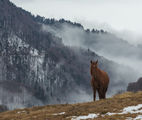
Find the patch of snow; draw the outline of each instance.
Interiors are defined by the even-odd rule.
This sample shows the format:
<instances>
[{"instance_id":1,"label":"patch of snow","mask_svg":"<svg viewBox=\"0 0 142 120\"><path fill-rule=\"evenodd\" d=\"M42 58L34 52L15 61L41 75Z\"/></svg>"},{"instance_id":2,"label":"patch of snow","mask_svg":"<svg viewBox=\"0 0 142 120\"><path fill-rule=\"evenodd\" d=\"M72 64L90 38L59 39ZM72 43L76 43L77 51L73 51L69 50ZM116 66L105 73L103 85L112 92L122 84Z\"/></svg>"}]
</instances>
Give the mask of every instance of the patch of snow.
<instances>
[{"instance_id":1,"label":"patch of snow","mask_svg":"<svg viewBox=\"0 0 142 120\"><path fill-rule=\"evenodd\" d=\"M18 111L17 114L20 114L22 112Z\"/></svg>"},{"instance_id":2,"label":"patch of snow","mask_svg":"<svg viewBox=\"0 0 142 120\"><path fill-rule=\"evenodd\" d=\"M128 117L124 120L133 120L133 118L129 117Z\"/></svg>"},{"instance_id":3,"label":"patch of snow","mask_svg":"<svg viewBox=\"0 0 142 120\"><path fill-rule=\"evenodd\" d=\"M18 111L17 114L26 113L26 111Z\"/></svg>"},{"instance_id":4,"label":"patch of snow","mask_svg":"<svg viewBox=\"0 0 142 120\"><path fill-rule=\"evenodd\" d=\"M105 114L111 116L117 114L119 113L112 113L109 112Z\"/></svg>"},{"instance_id":5,"label":"patch of snow","mask_svg":"<svg viewBox=\"0 0 142 120\"><path fill-rule=\"evenodd\" d=\"M109 112L105 114L108 115L109 115L109 116L118 114L118 115L131 113L130 114L142 113L142 104L138 104L137 106L129 106L124 108L121 113L111 113Z\"/></svg>"},{"instance_id":6,"label":"patch of snow","mask_svg":"<svg viewBox=\"0 0 142 120\"><path fill-rule=\"evenodd\" d=\"M88 119L92 119L97 118L99 114L90 114L86 116L81 116L75 117L77 116L72 116L72 119L70 120L81 120L85 119L83 120Z\"/></svg>"},{"instance_id":7,"label":"patch of snow","mask_svg":"<svg viewBox=\"0 0 142 120\"><path fill-rule=\"evenodd\" d=\"M30 51L30 54L34 56L38 56L39 54L38 55L38 50L37 49L33 49L33 47Z\"/></svg>"},{"instance_id":8,"label":"patch of snow","mask_svg":"<svg viewBox=\"0 0 142 120\"><path fill-rule=\"evenodd\" d=\"M44 56L40 56L38 59L38 61L41 65L44 61Z\"/></svg>"},{"instance_id":9,"label":"patch of snow","mask_svg":"<svg viewBox=\"0 0 142 120\"><path fill-rule=\"evenodd\" d=\"M123 109L123 114L132 113L142 113L142 110L139 110L142 108L142 104L138 104L137 106L130 106Z\"/></svg>"},{"instance_id":10,"label":"patch of snow","mask_svg":"<svg viewBox=\"0 0 142 120\"><path fill-rule=\"evenodd\" d=\"M100 116L105 117L105 115L110 115L108 116L117 115L115 114L120 115L131 113L130 114L142 113L142 104L139 104L135 106L130 106L126 107L121 111L123 112L117 113L113 113L109 112L104 115L102 115ZM73 119L70 120L81 120L85 119L83 120L88 119L92 119L97 118L99 114L90 114L87 116L78 116L78 117L76 116L68 117ZM134 118L128 117L125 119L127 120L142 120L142 115L138 115L137 117L133 119Z\"/></svg>"},{"instance_id":11,"label":"patch of snow","mask_svg":"<svg viewBox=\"0 0 142 120\"><path fill-rule=\"evenodd\" d=\"M20 47L23 48L28 48L30 46L27 44L18 37L15 35L13 34L8 37L8 42L10 46L12 46L16 45L17 49L18 52Z\"/></svg>"},{"instance_id":12,"label":"patch of snow","mask_svg":"<svg viewBox=\"0 0 142 120\"><path fill-rule=\"evenodd\" d=\"M137 117L132 120L142 120L142 115L138 115Z\"/></svg>"},{"instance_id":13,"label":"patch of snow","mask_svg":"<svg viewBox=\"0 0 142 120\"><path fill-rule=\"evenodd\" d=\"M66 113L64 112L60 112L62 113L56 113L52 115L62 115Z\"/></svg>"}]
</instances>

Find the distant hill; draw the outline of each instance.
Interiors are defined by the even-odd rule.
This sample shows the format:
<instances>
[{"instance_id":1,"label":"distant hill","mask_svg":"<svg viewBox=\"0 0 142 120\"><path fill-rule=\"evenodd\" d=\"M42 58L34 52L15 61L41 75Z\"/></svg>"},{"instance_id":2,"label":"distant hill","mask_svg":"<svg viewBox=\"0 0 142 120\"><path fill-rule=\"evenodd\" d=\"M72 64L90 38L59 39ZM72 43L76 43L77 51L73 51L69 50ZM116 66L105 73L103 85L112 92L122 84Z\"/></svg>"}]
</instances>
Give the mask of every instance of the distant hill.
<instances>
[{"instance_id":1,"label":"distant hill","mask_svg":"<svg viewBox=\"0 0 142 120\"><path fill-rule=\"evenodd\" d=\"M142 118L142 92L133 93L129 92L121 94L119 94L114 96L114 97L106 99L107 100L101 100L94 102L83 103L73 104L52 105L46 106L36 107L21 109L17 109L17 110L0 113L0 119L3 120L7 120L11 119L18 120L30 120L34 119L39 120L73 120L90 119L88 118L95 120L111 120L115 119L124 120L130 120L132 119L137 120L141 120Z\"/></svg>"},{"instance_id":2,"label":"distant hill","mask_svg":"<svg viewBox=\"0 0 142 120\"><path fill-rule=\"evenodd\" d=\"M137 92L138 91L142 91L142 78L139 78L136 82L132 82L128 84L127 91Z\"/></svg>"}]
</instances>

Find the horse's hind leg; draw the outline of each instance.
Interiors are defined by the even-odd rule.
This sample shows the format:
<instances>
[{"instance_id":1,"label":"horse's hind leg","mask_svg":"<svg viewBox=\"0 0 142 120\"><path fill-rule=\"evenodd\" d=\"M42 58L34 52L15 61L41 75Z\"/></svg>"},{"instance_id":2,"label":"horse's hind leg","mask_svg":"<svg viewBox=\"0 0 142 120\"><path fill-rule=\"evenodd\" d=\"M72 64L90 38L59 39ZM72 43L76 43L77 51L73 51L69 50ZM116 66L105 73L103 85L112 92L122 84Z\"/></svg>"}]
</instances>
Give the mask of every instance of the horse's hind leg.
<instances>
[{"instance_id":1,"label":"horse's hind leg","mask_svg":"<svg viewBox=\"0 0 142 120\"><path fill-rule=\"evenodd\" d=\"M104 90L103 95L103 99L107 98L106 97L106 92Z\"/></svg>"},{"instance_id":2,"label":"horse's hind leg","mask_svg":"<svg viewBox=\"0 0 142 120\"><path fill-rule=\"evenodd\" d=\"M103 99L103 91L100 87L98 90L99 99Z\"/></svg>"},{"instance_id":3,"label":"horse's hind leg","mask_svg":"<svg viewBox=\"0 0 142 120\"><path fill-rule=\"evenodd\" d=\"M104 88L103 93L103 99L107 98L106 97L107 88Z\"/></svg>"}]
</instances>

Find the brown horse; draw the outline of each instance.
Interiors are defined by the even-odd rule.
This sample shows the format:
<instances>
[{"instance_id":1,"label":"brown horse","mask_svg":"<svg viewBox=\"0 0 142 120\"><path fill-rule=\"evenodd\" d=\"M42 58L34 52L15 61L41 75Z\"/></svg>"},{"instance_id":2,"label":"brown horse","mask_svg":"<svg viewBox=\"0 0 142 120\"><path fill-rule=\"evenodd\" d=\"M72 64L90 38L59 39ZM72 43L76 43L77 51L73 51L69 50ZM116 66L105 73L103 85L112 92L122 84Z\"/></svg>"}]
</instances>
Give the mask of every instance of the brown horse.
<instances>
[{"instance_id":1,"label":"brown horse","mask_svg":"<svg viewBox=\"0 0 142 120\"><path fill-rule=\"evenodd\" d=\"M95 102L96 96L96 90L97 90L99 95L99 99L105 99L106 98L106 94L109 82L109 78L106 72L103 71L98 68L98 59L97 61L93 62L95 61L91 61L90 71L92 79L91 78L91 83L93 90L94 94L93 92L94 96L93 94L94 100Z\"/></svg>"}]
</instances>

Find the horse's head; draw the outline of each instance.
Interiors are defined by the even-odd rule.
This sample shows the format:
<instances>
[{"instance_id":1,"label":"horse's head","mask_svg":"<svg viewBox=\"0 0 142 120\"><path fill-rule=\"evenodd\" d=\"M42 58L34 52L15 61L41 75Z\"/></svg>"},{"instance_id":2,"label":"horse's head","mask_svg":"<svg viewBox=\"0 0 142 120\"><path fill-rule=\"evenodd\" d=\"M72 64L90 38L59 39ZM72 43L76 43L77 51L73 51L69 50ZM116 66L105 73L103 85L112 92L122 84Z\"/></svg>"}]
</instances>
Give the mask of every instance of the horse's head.
<instances>
[{"instance_id":1,"label":"horse's head","mask_svg":"<svg viewBox=\"0 0 142 120\"><path fill-rule=\"evenodd\" d=\"M91 59L90 64L91 62L91 68L97 68L98 64L98 60L96 61L92 61Z\"/></svg>"},{"instance_id":2,"label":"horse's head","mask_svg":"<svg viewBox=\"0 0 142 120\"><path fill-rule=\"evenodd\" d=\"M98 60L96 61L92 61L91 59L90 64L91 62L90 69L90 70L92 76L94 74L96 69L97 69L98 65Z\"/></svg>"}]
</instances>

